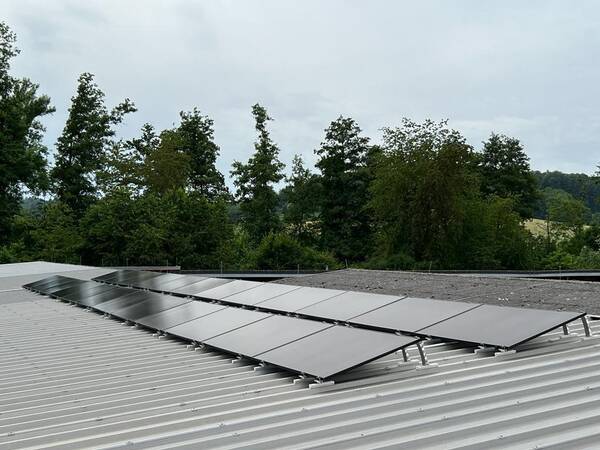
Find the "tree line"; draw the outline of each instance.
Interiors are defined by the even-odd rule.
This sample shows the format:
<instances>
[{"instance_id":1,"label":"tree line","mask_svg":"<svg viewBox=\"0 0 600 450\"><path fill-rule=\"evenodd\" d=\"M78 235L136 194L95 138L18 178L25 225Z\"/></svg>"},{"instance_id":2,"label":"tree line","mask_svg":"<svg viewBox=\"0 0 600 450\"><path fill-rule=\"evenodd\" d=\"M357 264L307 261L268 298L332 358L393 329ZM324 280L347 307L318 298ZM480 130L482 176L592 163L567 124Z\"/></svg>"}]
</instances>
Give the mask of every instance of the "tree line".
<instances>
[{"instance_id":1,"label":"tree line","mask_svg":"<svg viewBox=\"0 0 600 450\"><path fill-rule=\"evenodd\" d=\"M198 109L181 112L175 127L158 131L148 122L134 139L119 138L117 128L127 115L137 112L135 105L129 98L112 107L106 105L105 95L90 73L80 75L64 128L55 145L53 164L48 164L49 151L42 142L44 129L39 119L55 111L48 97L39 93L39 86L30 80L11 76L10 61L18 55L15 36L6 24L0 23L0 262L42 260L100 265L151 265L177 264L187 269L319 269L349 266L391 269L517 269L600 266L600 231L590 207L590 187L584 200L543 180L554 175L533 173L520 140L493 132L478 150L446 122L404 120L396 127L384 128L381 144L374 144L353 118L341 116L328 124L316 153L316 168L309 168L298 155L287 174L269 130L272 119L265 107L257 103L250 110L255 123L254 154L246 161L234 161L230 173L232 190L215 165L221 150L215 141L213 120ZM532 233L527 224L532 217L542 218L544 232Z\"/></svg>"}]
</instances>

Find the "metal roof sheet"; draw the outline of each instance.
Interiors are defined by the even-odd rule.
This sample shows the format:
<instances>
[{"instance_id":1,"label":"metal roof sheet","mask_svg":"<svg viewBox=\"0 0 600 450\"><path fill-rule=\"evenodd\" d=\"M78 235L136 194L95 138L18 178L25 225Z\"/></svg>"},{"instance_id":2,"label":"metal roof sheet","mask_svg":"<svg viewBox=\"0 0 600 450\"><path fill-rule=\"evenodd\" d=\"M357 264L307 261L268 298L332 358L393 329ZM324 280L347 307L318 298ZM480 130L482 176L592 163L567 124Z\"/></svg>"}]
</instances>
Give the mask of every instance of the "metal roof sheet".
<instances>
[{"instance_id":1,"label":"metal roof sheet","mask_svg":"<svg viewBox=\"0 0 600 450\"><path fill-rule=\"evenodd\" d=\"M344 375L333 384L314 385L310 379L296 379L293 374L189 346L180 340L159 338L142 328L136 328L68 304L7 286L40 276L12 269L17 274L0 278L0 448L311 448L532 448L536 446L554 446L558 448L597 448L600 401L600 341L597 337L585 338L579 324L570 325L571 334L549 333L512 351L493 354L494 350L430 341L425 346L431 365L420 366L417 350L410 347L408 363L398 354L390 355ZM95 269L73 271L83 277L102 272ZM600 334L600 321L592 321L592 330Z\"/></svg>"}]
</instances>

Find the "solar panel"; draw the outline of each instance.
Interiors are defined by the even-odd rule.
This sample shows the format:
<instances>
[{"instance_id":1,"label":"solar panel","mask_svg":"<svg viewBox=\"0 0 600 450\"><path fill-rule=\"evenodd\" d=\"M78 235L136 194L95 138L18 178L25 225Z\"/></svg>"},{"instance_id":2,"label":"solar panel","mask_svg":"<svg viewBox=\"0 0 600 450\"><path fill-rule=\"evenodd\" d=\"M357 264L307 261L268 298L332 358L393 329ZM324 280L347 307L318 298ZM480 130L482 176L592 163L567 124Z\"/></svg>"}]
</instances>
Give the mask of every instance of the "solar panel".
<instances>
[{"instance_id":1,"label":"solar panel","mask_svg":"<svg viewBox=\"0 0 600 450\"><path fill-rule=\"evenodd\" d=\"M103 275L92 278L93 281L104 282L110 282L110 280L115 279L116 279L118 271L114 271Z\"/></svg>"},{"instance_id":2,"label":"solar panel","mask_svg":"<svg viewBox=\"0 0 600 450\"><path fill-rule=\"evenodd\" d=\"M257 286L223 298L221 299L227 302L246 305L254 305L274 297L276 297L294 290L300 289L300 287L281 284L262 283Z\"/></svg>"},{"instance_id":3,"label":"solar panel","mask_svg":"<svg viewBox=\"0 0 600 450\"><path fill-rule=\"evenodd\" d=\"M181 324L216 312L226 308L226 306L198 301L189 301L188 303L157 313L136 319L135 321L140 324L158 330L163 331Z\"/></svg>"},{"instance_id":4,"label":"solar panel","mask_svg":"<svg viewBox=\"0 0 600 450\"><path fill-rule=\"evenodd\" d=\"M49 277L48 277L25 286L28 286L28 288L36 292L43 292L44 289L53 285L64 283L73 279L58 275L54 275Z\"/></svg>"},{"instance_id":5,"label":"solar panel","mask_svg":"<svg viewBox=\"0 0 600 450\"><path fill-rule=\"evenodd\" d=\"M584 316L584 313L548 311L487 305L483 305L454 317L418 331L419 334L453 340L509 348L532 339L553 329L560 327L564 324Z\"/></svg>"},{"instance_id":6,"label":"solar panel","mask_svg":"<svg viewBox=\"0 0 600 450\"><path fill-rule=\"evenodd\" d=\"M169 282L166 282L159 287L159 290L163 292L171 292L175 289L181 288L189 285L194 284L207 278L204 277L194 276L190 275L182 275L181 278L173 280Z\"/></svg>"},{"instance_id":7,"label":"solar panel","mask_svg":"<svg viewBox=\"0 0 600 450\"><path fill-rule=\"evenodd\" d=\"M114 286L99 283L92 281L86 281L86 282L65 288L59 291L54 292L53 296L65 300L78 302L82 297L86 297L110 290L114 288Z\"/></svg>"},{"instance_id":8,"label":"solar panel","mask_svg":"<svg viewBox=\"0 0 600 450\"><path fill-rule=\"evenodd\" d=\"M64 277L57 275L51 275L51 276L34 281L23 285L23 288L34 290L38 287L43 285L46 284L52 283L52 282Z\"/></svg>"},{"instance_id":9,"label":"solar panel","mask_svg":"<svg viewBox=\"0 0 600 450\"><path fill-rule=\"evenodd\" d=\"M144 291L139 291L135 290L127 289L127 294L114 298L111 300L100 303L94 306L94 308L105 313L112 314L112 312L145 300L149 293Z\"/></svg>"},{"instance_id":10,"label":"solar panel","mask_svg":"<svg viewBox=\"0 0 600 450\"><path fill-rule=\"evenodd\" d=\"M418 298L406 298L353 318L351 322L357 324L395 331L413 332L436 323L450 318L456 315L480 306L480 304L437 300Z\"/></svg>"},{"instance_id":11,"label":"solar panel","mask_svg":"<svg viewBox=\"0 0 600 450\"><path fill-rule=\"evenodd\" d=\"M298 314L339 321L347 321L352 318L388 304L398 301L401 297L386 295L357 292L352 292L348 291L336 296L304 308L297 311Z\"/></svg>"},{"instance_id":12,"label":"solar panel","mask_svg":"<svg viewBox=\"0 0 600 450\"><path fill-rule=\"evenodd\" d=\"M128 294L132 292L130 289L119 287L113 285L109 285L110 289L93 295L80 297L79 299L73 300L83 306L90 307L95 307L100 304Z\"/></svg>"},{"instance_id":13,"label":"solar panel","mask_svg":"<svg viewBox=\"0 0 600 450\"><path fill-rule=\"evenodd\" d=\"M83 280L77 279L64 279L66 280L61 280L47 286L40 290L42 292L47 295L51 295L55 292L62 290L69 287L83 283Z\"/></svg>"},{"instance_id":14,"label":"solar panel","mask_svg":"<svg viewBox=\"0 0 600 450\"><path fill-rule=\"evenodd\" d=\"M240 280L235 280L229 283L220 285L216 287L200 292L196 296L207 299L218 300L228 296L236 294L261 285L263 283L257 282L248 281Z\"/></svg>"},{"instance_id":15,"label":"solar panel","mask_svg":"<svg viewBox=\"0 0 600 450\"><path fill-rule=\"evenodd\" d=\"M257 321L267 318L270 314L238 308L229 307L209 315L179 325L165 330L169 333L192 341L203 342L211 338Z\"/></svg>"},{"instance_id":16,"label":"solar panel","mask_svg":"<svg viewBox=\"0 0 600 450\"><path fill-rule=\"evenodd\" d=\"M140 288L158 290L165 284L179 279L184 278L184 275L176 274L161 274L160 276L154 277L148 279L142 280L137 280L134 282L129 283L129 285L134 286Z\"/></svg>"},{"instance_id":17,"label":"solar panel","mask_svg":"<svg viewBox=\"0 0 600 450\"><path fill-rule=\"evenodd\" d=\"M344 293L345 291L329 289L308 287L301 287L301 288L264 301L257 304L260 308L267 308L275 311L292 312L297 311L308 306L318 303L322 301Z\"/></svg>"},{"instance_id":18,"label":"solar panel","mask_svg":"<svg viewBox=\"0 0 600 450\"><path fill-rule=\"evenodd\" d=\"M230 352L251 357L275 348L332 326L331 324L310 320L275 315L220 335L205 342L206 344L223 349Z\"/></svg>"},{"instance_id":19,"label":"solar panel","mask_svg":"<svg viewBox=\"0 0 600 450\"><path fill-rule=\"evenodd\" d=\"M181 295L193 295L198 294L209 289L226 284L230 283L234 280L214 278L207 278L207 279L182 287L172 289L173 293Z\"/></svg>"},{"instance_id":20,"label":"solar panel","mask_svg":"<svg viewBox=\"0 0 600 450\"><path fill-rule=\"evenodd\" d=\"M397 350L416 343L419 339L407 336L361 329L344 326L333 326L326 329L277 348L255 356L258 359L282 367L321 378L328 378L335 375L384 356Z\"/></svg>"},{"instance_id":21,"label":"solar panel","mask_svg":"<svg viewBox=\"0 0 600 450\"><path fill-rule=\"evenodd\" d=\"M122 277L120 277L119 282L127 285L134 286L140 283L157 278L163 277L165 273L146 271L134 270L130 270Z\"/></svg>"},{"instance_id":22,"label":"solar panel","mask_svg":"<svg viewBox=\"0 0 600 450\"><path fill-rule=\"evenodd\" d=\"M112 310L111 314L117 317L134 322L143 317L154 314L179 306L192 300L183 298L159 294L150 292L145 292L145 299L139 302L116 309Z\"/></svg>"},{"instance_id":23,"label":"solar panel","mask_svg":"<svg viewBox=\"0 0 600 450\"><path fill-rule=\"evenodd\" d=\"M175 277L164 278L162 277L156 278L142 283L141 286L142 287L163 292L170 292L174 289L198 282L202 280L202 277L196 277L188 275L178 275ZM174 275L173 273L168 275Z\"/></svg>"}]
</instances>

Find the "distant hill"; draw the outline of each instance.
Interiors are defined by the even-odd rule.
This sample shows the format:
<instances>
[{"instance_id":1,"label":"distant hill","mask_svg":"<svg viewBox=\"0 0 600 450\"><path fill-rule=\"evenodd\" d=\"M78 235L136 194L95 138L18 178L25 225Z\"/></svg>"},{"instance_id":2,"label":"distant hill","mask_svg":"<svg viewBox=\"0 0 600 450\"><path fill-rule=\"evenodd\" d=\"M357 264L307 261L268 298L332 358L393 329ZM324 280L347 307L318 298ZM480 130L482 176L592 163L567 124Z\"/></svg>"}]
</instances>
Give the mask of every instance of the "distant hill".
<instances>
[{"instance_id":1,"label":"distant hill","mask_svg":"<svg viewBox=\"0 0 600 450\"><path fill-rule=\"evenodd\" d=\"M546 188L560 189L583 201L592 213L600 213L600 182L597 178L581 173L564 173L557 171L551 171L544 172L534 171L534 174L539 184L540 191ZM539 210L534 216L543 218L543 211Z\"/></svg>"}]
</instances>

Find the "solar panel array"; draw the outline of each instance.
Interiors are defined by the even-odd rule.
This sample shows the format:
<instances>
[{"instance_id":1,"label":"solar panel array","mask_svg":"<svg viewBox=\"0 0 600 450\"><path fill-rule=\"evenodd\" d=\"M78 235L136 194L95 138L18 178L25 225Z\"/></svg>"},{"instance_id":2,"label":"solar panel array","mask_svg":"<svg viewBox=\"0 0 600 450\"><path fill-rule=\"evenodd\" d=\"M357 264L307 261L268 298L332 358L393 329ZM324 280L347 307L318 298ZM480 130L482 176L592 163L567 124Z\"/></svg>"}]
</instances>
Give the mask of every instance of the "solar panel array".
<instances>
[{"instance_id":1,"label":"solar panel array","mask_svg":"<svg viewBox=\"0 0 600 450\"><path fill-rule=\"evenodd\" d=\"M208 301L200 301L184 296L163 295L155 292L127 287L133 282L135 286L153 290L167 286L171 289L183 289L187 286L201 283L207 293L207 299L215 300L259 287L242 282L223 283L219 280L168 274L162 275L146 272L121 271L101 277L101 281L110 281L116 284L107 284L58 276L54 276L23 286L28 289L97 310L104 313L191 341L198 342L232 353L275 365L290 370L320 378L328 378L418 342L419 338L404 335L357 328L305 318L291 317ZM293 291L290 287L271 285L255 292L256 296L248 298L257 301L276 292L282 294ZM227 283L228 288L218 289Z\"/></svg>"},{"instance_id":2,"label":"solar panel array","mask_svg":"<svg viewBox=\"0 0 600 450\"><path fill-rule=\"evenodd\" d=\"M261 311L292 315L304 318L346 323L361 328L387 332L398 332L423 337L432 337L481 345L486 345L509 349L584 316L582 312L563 312L517 308L418 298L394 296L319 288L305 287L237 280L231 280L176 274L166 274L121 270L95 279L99 281L210 301L218 301L224 304L248 307ZM174 280L180 287L173 288Z\"/></svg>"}]
</instances>

